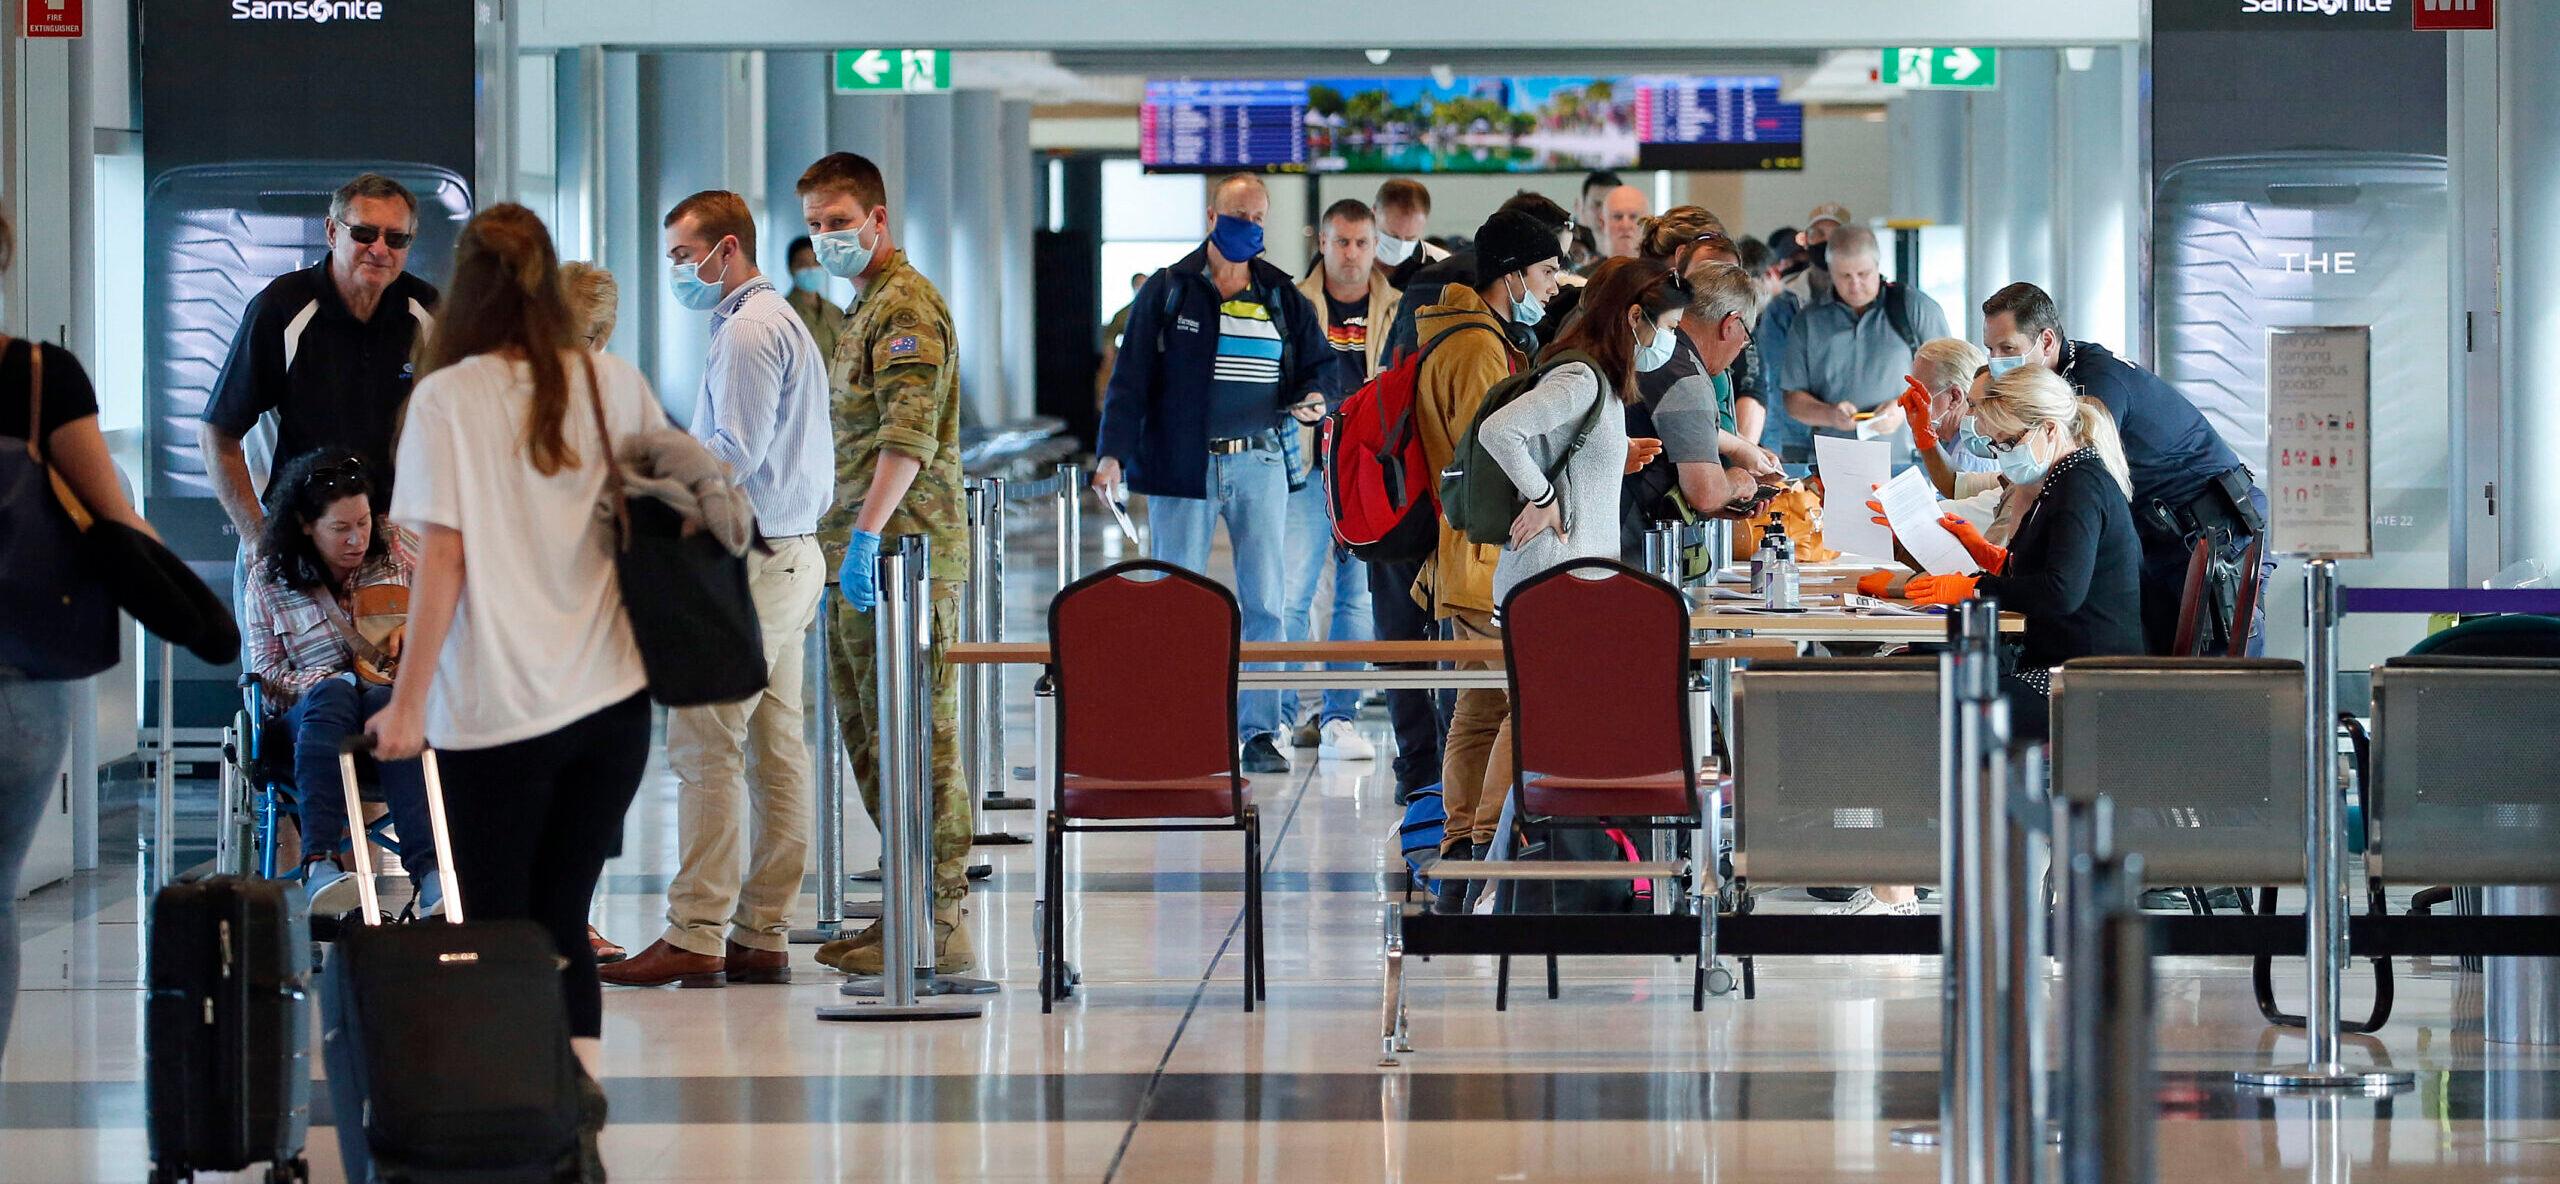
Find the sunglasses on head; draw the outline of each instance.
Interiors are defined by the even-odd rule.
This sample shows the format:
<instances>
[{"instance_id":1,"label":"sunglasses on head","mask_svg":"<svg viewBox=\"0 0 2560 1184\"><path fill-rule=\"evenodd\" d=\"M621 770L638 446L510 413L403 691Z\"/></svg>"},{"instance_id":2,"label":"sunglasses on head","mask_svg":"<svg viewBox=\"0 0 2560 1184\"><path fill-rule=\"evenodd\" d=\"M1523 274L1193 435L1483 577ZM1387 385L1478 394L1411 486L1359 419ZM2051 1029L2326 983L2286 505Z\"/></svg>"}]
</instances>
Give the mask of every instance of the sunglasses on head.
<instances>
[{"instance_id":1,"label":"sunglasses on head","mask_svg":"<svg viewBox=\"0 0 2560 1184\"><path fill-rule=\"evenodd\" d=\"M362 245L372 245L378 241L384 241L392 250L404 250L409 248L416 237L414 232L389 230L365 224L341 222L339 224L350 238Z\"/></svg>"}]
</instances>

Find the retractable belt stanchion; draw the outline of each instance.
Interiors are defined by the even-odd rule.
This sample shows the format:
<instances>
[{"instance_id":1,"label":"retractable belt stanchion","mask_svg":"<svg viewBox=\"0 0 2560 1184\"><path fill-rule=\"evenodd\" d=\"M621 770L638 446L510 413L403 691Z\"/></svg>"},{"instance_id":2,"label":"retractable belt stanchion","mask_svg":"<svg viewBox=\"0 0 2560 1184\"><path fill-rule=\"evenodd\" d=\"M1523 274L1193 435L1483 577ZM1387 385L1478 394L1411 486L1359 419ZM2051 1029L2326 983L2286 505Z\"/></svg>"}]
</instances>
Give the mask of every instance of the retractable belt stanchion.
<instances>
[{"instance_id":1,"label":"retractable belt stanchion","mask_svg":"<svg viewBox=\"0 0 2560 1184\"><path fill-rule=\"evenodd\" d=\"M2315 557L2305 562L2307 625L2305 661L2309 774L2306 787L2307 1005L2304 1015L2308 1047L2307 1063L2297 1068L2249 1070L2234 1075L2242 1086L2272 1092L2343 1090L2385 1092L2414 1084L2413 1072L2356 1070L2341 1063L2340 991L2348 952L2348 913L2345 891L2345 815L2338 784L2335 695L2338 661L2339 584L2336 561Z\"/></svg>"},{"instance_id":2,"label":"retractable belt stanchion","mask_svg":"<svg viewBox=\"0 0 2560 1184\"><path fill-rule=\"evenodd\" d=\"M1070 462L1060 464L1056 471L1057 482L1056 505L1057 588L1062 591L1082 574L1081 497L1085 474L1080 466Z\"/></svg>"},{"instance_id":3,"label":"retractable belt stanchion","mask_svg":"<svg viewBox=\"0 0 2560 1184\"><path fill-rule=\"evenodd\" d=\"M1009 773L1003 741L1005 666L972 664L961 669L963 709L962 743L973 805L974 842L980 845L1025 845L1032 839L988 827L983 819L987 811L1028 808L1029 802L1004 795ZM993 643L1003 641L1003 584L1005 573L1005 481L993 477L969 482L966 487L971 546L970 579L960 635L964 641Z\"/></svg>"},{"instance_id":4,"label":"retractable belt stanchion","mask_svg":"<svg viewBox=\"0 0 2560 1184\"><path fill-rule=\"evenodd\" d=\"M169 885L175 879L174 852L175 777L174 766L174 643L160 641L160 675L157 700L158 730L154 777L154 800L149 843L149 888L154 892ZM362 819L354 820L359 836L362 831Z\"/></svg>"},{"instance_id":5,"label":"retractable belt stanchion","mask_svg":"<svg viewBox=\"0 0 2560 1184\"><path fill-rule=\"evenodd\" d=\"M954 992L971 991L975 980L945 980L934 975L931 735L930 596L928 547L922 536L904 536L878 557L879 602L872 614L878 643L879 763L884 898L881 919L883 974L875 980L854 979L841 988L842 994L877 998L817 1009L820 1020L879 1021L966 1018L983 1015L983 1006Z\"/></svg>"},{"instance_id":6,"label":"retractable belt stanchion","mask_svg":"<svg viewBox=\"0 0 2560 1184\"><path fill-rule=\"evenodd\" d=\"M815 673L813 703L817 721L816 730L814 855L816 866L817 923L812 927L791 930L788 940L793 944L824 944L842 938L845 915L843 752L840 720L832 700L830 625L832 602L839 592L833 578L828 579L808 642L811 654L804 668Z\"/></svg>"}]
</instances>

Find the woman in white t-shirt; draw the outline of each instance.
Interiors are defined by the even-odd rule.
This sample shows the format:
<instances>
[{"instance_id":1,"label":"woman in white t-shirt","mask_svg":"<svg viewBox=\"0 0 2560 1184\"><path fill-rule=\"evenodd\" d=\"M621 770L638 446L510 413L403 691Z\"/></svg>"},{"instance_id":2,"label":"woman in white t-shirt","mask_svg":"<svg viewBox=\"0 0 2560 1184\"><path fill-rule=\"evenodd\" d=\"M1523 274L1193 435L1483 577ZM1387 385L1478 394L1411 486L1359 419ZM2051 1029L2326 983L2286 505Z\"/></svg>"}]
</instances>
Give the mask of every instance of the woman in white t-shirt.
<instances>
[{"instance_id":1,"label":"woman in white t-shirt","mask_svg":"<svg viewBox=\"0 0 2560 1184\"><path fill-rule=\"evenodd\" d=\"M644 378L625 360L587 353L572 330L550 238L538 218L522 206L501 203L473 217L460 236L454 270L405 418L389 515L422 536L423 548L413 581L407 652L389 705L366 725L384 758L406 758L430 743L438 750L450 829L449 878L473 919L530 918L546 926L567 966L562 979L574 1046L593 1073L600 1029L600 990L585 927L588 904L647 763L651 723L643 667L631 634L615 572L611 523L599 515L608 458L589 399L598 399L616 435L665 426L664 415Z\"/></svg>"}]
</instances>

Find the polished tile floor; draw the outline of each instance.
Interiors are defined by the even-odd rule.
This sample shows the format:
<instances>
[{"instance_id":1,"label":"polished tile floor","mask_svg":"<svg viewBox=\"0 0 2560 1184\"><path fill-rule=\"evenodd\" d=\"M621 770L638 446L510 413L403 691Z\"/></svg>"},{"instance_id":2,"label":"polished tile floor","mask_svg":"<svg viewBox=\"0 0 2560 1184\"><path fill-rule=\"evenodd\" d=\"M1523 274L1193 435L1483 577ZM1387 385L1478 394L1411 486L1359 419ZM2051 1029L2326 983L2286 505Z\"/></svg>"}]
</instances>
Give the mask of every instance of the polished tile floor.
<instances>
[{"instance_id":1,"label":"polished tile floor","mask_svg":"<svg viewBox=\"0 0 2560 1184\"><path fill-rule=\"evenodd\" d=\"M1936 1155L1890 1145L1891 1127L1934 1117L1939 1043L1934 959L1767 959L1757 996L1688 1009L1687 967L1638 959L1567 961L1561 999L1547 1000L1529 970L1505 1013L1493 1010L1492 959L1442 959L1413 967L1413 1052L1397 1070L1376 1068L1380 921L1399 867L1384 763L1318 764L1308 750L1293 774L1257 779L1269 853L1270 998L1265 1011L1240 1011L1239 845L1225 835L1097 836L1071 846L1070 952L1086 978L1081 993L1044 1017L1036 998L1030 921L1039 860L1032 846L982 847L995 873L971 903L986 974L1004 984L981 1019L908 1025L821 1024L839 979L804 960L790 986L610 991L605 1045L614 1115L605 1151L616 1181L1642 1181L1935 1180ZM2477 978L2446 963L2401 965L2397 1014L2380 1038L2353 1041L2350 1054L2416 1071L2418 1086L2391 1099L2314 1103L2243 1098L2226 1085L2230 1069L2299 1060L2303 1041L2259 1022L2243 962L2177 959L2160 964L2161 1181L2531 1180L2560 1178L2560 1051L2484 1044ZM0 1183L140 1181L145 1175L135 874L127 860L24 902L25 989L0 1077ZM609 869L596 914L608 933L636 949L654 936L675 848L673 780L658 766L627 826L626 854ZM323 1124L309 1143L316 1179L337 1180L334 1139ZM1025 575L1012 614L1023 637L1048 579ZM855 810L853 867L869 867L872 840ZM109 848L130 849L131 811L110 817ZM988 825L1028 833L1032 814L992 813ZM2371 982L2361 971L2349 980L2349 1007L2362 1007ZM1028 719L1019 719L1013 758L1029 764ZM1765 908L1809 912L1800 895L1779 894Z\"/></svg>"}]
</instances>

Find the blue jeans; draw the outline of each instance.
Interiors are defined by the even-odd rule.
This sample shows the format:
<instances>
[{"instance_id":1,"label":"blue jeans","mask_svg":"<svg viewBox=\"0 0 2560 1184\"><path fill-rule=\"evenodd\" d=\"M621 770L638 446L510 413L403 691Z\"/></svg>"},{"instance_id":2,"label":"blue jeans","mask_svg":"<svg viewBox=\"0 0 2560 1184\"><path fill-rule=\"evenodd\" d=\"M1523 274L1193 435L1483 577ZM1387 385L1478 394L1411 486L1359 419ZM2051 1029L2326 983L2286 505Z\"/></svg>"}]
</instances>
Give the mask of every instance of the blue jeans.
<instances>
[{"instance_id":1,"label":"blue jeans","mask_svg":"<svg viewBox=\"0 0 2560 1184\"><path fill-rule=\"evenodd\" d=\"M1289 497L1286 531L1286 597L1282 620L1285 639L1293 642L1318 640L1311 630L1324 573L1332 571L1332 616L1322 639L1336 641L1369 640L1374 636L1367 565L1334 542L1321 474L1312 476L1306 486ZM1347 688L1322 691L1319 724L1355 718L1361 693ZM1296 691L1282 692L1284 721L1296 721L1305 710L1305 695ZM1361 669L1361 663L1327 663L1327 669L1341 671Z\"/></svg>"},{"instance_id":2,"label":"blue jeans","mask_svg":"<svg viewBox=\"0 0 2560 1184\"><path fill-rule=\"evenodd\" d=\"M25 679L12 669L0 666L0 1050L5 1050L18 986L20 951L15 916L19 875L56 782L70 734L75 683L63 681Z\"/></svg>"},{"instance_id":3,"label":"blue jeans","mask_svg":"<svg viewBox=\"0 0 2560 1184\"><path fill-rule=\"evenodd\" d=\"M360 733L366 720L389 704L391 687L369 685L355 686L343 679L331 679L307 691L287 712L296 739L293 758L295 785L301 796L302 845L305 858L342 851L349 847L349 824L339 763L339 745L346 737ZM379 762L378 780L400 842L402 866L414 876L436 866L432 827L426 803L422 765L414 760Z\"/></svg>"},{"instance_id":4,"label":"blue jeans","mask_svg":"<svg viewBox=\"0 0 2560 1184\"><path fill-rule=\"evenodd\" d=\"M1275 448L1208 457L1207 498L1149 497L1151 557L1203 574L1208 571L1214 527L1219 518L1225 520L1235 564L1234 589L1241 604L1243 641L1266 642L1283 640L1282 617L1289 491L1282 456ZM1238 695L1239 740L1280 732L1282 722L1279 692L1257 691Z\"/></svg>"}]
</instances>

